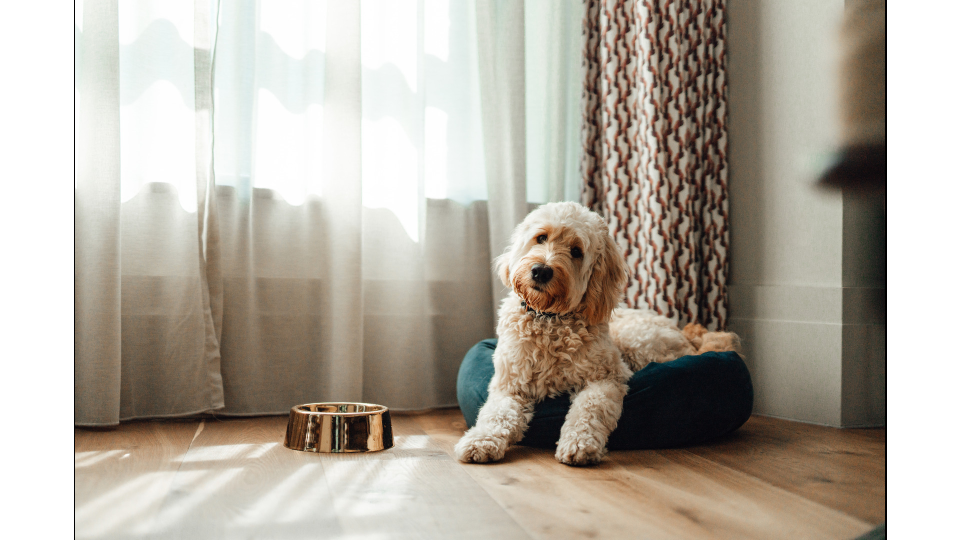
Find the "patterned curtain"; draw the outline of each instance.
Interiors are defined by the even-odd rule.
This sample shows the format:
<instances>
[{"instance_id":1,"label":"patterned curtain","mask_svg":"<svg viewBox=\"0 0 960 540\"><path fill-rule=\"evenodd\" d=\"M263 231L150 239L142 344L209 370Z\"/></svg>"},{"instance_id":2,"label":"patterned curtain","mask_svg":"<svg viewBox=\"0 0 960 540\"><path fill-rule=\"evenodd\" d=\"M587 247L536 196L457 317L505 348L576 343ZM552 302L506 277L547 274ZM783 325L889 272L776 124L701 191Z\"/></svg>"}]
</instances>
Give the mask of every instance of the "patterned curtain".
<instances>
[{"instance_id":1,"label":"patterned curtain","mask_svg":"<svg viewBox=\"0 0 960 540\"><path fill-rule=\"evenodd\" d=\"M727 321L728 223L725 46L725 0L586 0L584 24L584 73L582 139L583 203L606 217L611 230L625 254L631 273L624 300L632 308L648 307L682 324L697 321L711 329L723 329Z\"/></svg>"}]
</instances>

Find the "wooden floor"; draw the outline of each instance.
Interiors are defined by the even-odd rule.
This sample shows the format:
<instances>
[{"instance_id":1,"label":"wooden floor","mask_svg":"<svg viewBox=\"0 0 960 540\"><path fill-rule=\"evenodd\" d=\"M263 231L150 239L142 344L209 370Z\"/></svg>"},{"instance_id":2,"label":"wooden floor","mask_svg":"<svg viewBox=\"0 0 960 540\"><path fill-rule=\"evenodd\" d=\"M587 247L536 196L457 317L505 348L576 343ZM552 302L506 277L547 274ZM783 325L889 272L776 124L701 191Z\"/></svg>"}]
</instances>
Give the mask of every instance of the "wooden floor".
<instances>
[{"instance_id":1,"label":"wooden floor","mask_svg":"<svg viewBox=\"0 0 960 540\"><path fill-rule=\"evenodd\" d=\"M292 451L283 447L286 417L220 420L128 423L113 431L75 430L75 538L172 538L176 539L311 538L390 539L394 538L481 539L542 538L781 538L852 539L885 521L885 430L840 430L754 416L736 433L712 444L676 450L611 452L599 466L573 469L555 461L550 451L513 446L501 464L465 465L452 458L452 448L466 427L456 409L393 418L396 447L376 454L322 455Z\"/></svg>"}]
</instances>

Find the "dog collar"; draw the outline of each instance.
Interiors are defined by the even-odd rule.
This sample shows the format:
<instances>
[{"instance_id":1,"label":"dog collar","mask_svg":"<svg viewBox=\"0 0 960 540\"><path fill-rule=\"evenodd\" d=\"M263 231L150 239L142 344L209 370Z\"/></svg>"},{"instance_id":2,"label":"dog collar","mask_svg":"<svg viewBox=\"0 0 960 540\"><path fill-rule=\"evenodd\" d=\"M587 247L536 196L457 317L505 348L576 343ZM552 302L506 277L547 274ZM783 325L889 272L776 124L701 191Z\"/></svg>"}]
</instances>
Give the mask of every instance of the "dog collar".
<instances>
[{"instance_id":1,"label":"dog collar","mask_svg":"<svg viewBox=\"0 0 960 540\"><path fill-rule=\"evenodd\" d=\"M531 312L535 314L535 316L540 317L551 317L558 318L562 317L560 314L554 313L539 311L527 305L525 301L521 300L521 307L526 309L527 312Z\"/></svg>"}]
</instances>

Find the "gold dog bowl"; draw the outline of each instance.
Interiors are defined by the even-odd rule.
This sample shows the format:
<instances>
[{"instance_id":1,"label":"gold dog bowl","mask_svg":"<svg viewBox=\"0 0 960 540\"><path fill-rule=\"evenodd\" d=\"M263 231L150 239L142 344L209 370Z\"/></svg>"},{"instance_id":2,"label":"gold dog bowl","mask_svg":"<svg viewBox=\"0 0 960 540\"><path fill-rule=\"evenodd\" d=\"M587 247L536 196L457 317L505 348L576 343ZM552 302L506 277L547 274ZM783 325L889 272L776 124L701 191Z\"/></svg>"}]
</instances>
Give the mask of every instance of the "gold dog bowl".
<instances>
[{"instance_id":1,"label":"gold dog bowl","mask_svg":"<svg viewBox=\"0 0 960 540\"><path fill-rule=\"evenodd\" d=\"M372 404L339 402L300 404L291 409L284 443L285 447L295 450L322 453L346 453L379 451L393 447L393 437L389 409L384 406Z\"/></svg>"}]
</instances>

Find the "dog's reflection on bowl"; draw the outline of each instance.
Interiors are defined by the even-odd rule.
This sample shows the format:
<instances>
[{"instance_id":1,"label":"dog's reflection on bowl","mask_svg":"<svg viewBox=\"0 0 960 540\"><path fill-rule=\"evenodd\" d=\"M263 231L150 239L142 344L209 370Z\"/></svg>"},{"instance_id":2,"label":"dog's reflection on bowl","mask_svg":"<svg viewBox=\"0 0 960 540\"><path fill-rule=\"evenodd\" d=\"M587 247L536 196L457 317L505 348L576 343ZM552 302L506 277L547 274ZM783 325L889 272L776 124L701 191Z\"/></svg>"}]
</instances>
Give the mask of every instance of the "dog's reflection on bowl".
<instances>
[{"instance_id":1,"label":"dog's reflection on bowl","mask_svg":"<svg viewBox=\"0 0 960 540\"><path fill-rule=\"evenodd\" d=\"M393 437L389 409L381 405L360 403L330 402L298 405L291 409L284 443L285 447L295 450L322 453L351 453L380 451L393 447Z\"/></svg>"}]
</instances>

